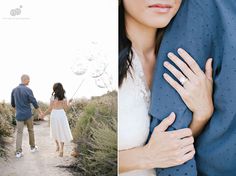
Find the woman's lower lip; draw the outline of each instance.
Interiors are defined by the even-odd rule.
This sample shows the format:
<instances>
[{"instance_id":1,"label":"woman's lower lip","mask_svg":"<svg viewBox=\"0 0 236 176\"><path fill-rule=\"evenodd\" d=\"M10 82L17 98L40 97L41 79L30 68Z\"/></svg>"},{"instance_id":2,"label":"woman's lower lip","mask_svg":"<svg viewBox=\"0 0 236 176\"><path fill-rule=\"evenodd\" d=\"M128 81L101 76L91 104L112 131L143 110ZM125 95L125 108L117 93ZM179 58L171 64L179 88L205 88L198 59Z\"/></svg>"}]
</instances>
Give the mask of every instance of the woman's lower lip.
<instances>
[{"instance_id":1,"label":"woman's lower lip","mask_svg":"<svg viewBox=\"0 0 236 176\"><path fill-rule=\"evenodd\" d=\"M152 9L157 13L168 13L169 12L171 8L166 8L160 7L162 8L158 7L151 7L151 9Z\"/></svg>"}]
</instances>

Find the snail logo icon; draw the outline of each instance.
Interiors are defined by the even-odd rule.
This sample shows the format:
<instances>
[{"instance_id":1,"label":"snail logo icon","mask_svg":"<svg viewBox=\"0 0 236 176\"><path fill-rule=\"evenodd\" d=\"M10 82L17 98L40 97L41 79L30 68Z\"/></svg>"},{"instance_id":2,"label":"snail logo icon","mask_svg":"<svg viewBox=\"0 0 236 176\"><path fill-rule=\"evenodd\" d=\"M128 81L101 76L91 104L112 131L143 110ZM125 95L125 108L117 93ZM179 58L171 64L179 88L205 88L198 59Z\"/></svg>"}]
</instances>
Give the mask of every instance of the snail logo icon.
<instances>
[{"instance_id":1,"label":"snail logo icon","mask_svg":"<svg viewBox=\"0 0 236 176\"><path fill-rule=\"evenodd\" d=\"M17 16L21 14L22 5L21 4L19 8L12 9L10 12L10 15L13 16Z\"/></svg>"}]
</instances>

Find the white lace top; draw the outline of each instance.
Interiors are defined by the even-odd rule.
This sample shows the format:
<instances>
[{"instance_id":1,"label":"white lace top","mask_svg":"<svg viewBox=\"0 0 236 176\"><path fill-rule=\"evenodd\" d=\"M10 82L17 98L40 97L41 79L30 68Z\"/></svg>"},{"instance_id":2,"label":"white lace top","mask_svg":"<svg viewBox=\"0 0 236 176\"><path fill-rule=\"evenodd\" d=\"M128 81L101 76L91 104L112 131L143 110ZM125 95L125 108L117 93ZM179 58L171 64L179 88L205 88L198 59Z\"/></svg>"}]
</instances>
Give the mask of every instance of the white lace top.
<instances>
[{"instance_id":1,"label":"white lace top","mask_svg":"<svg viewBox=\"0 0 236 176\"><path fill-rule=\"evenodd\" d=\"M134 53L132 61L133 69L131 69L131 75L129 72L126 79L124 79L123 83L119 90L119 106L118 112L119 114L118 119L118 138L119 150L123 150L130 149L136 147L143 146L147 139L149 132L150 118L148 114L149 105L150 101L150 91L147 85L145 78L144 72L142 67L141 62L134 50L133 51ZM145 170L141 171L134 171L121 174L119 175L126 176L147 176L154 175L154 170Z\"/></svg>"}]
</instances>

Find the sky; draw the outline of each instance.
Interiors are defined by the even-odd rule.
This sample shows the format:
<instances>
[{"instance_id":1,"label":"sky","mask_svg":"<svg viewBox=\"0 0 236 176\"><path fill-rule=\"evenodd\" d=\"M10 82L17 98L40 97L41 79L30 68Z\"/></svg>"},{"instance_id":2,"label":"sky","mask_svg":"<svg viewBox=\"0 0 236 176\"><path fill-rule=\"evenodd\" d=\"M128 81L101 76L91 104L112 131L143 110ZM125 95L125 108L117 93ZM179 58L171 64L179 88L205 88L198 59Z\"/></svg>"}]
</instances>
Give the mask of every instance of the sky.
<instances>
[{"instance_id":1,"label":"sky","mask_svg":"<svg viewBox=\"0 0 236 176\"><path fill-rule=\"evenodd\" d=\"M53 84L57 82L61 82L65 88L67 98L78 98L95 96L104 94L109 90L117 90L118 56L118 11L118 1L116 0L20 0L0 0L0 101L10 102L10 96L12 89L20 83L20 78L22 74L27 74L31 77L29 86L32 90L37 100L49 102L52 91ZM78 92L75 92L79 86ZM97 84L94 83L97 79ZM100 78L94 78L99 76Z\"/></svg>"}]
</instances>

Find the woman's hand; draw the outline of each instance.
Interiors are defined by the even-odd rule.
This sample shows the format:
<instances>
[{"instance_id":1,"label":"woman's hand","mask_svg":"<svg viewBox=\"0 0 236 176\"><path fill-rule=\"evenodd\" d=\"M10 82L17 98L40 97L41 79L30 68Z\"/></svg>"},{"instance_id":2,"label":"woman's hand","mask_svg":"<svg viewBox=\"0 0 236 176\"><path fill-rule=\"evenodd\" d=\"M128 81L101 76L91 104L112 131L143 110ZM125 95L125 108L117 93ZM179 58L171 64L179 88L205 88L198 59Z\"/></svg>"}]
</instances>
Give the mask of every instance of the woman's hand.
<instances>
[{"instance_id":1,"label":"woman's hand","mask_svg":"<svg viewBox=\"0 0 236 176\"><path fill-rule=\"evenodd\" d=\"M150 139L148 143L144 148L144 152L147 159L150 163L149 164L150 168L166 168L178 165L180 165L193 158L193 157L195 153L194 144L193 146L194 139L192 136L192 132L189 128L172 131L166 131L169 126L174 122L175 118L175 114L171 113L169 117L165 118L154 130Z\"/></svg>"},{"instance_id":2,"label":"woman's hand","mask_svg":"<svg viewBox=\"0 0 236 176\"><path fill-rule=\"evenodd\" d=\"M191 130L189 128L172 131L166 131L169 126L174 122L175 118L175 114L171 112L171 115L164 119L154 130L149 141L145 146L141 147L134 148L132 149L119 151L119 172L126 172L134 170L141 170L157 168L166 168L178 165L180 165L193 158L195 151L193 143L194 141Z\"/></svg>"},{"instance_id":3,"label":"woman's hand","mask_svg":"<svg viewBox=\"0 0 236 176\"><path fill-rule=\"evenodd\" d=\"M172 78L166 73L163 75L165 79L179 94L188 108L193 112L193 121L200 122L205 125L205 124L210 118L212 114L214 109L212 97L213 86L212 71L212 58L208 59L205 66L205 74L201 69L194 59L183 49L178 49L178 54L182 57L184 61L180 59L172 53L168 53L168 56L175 64L181 71L180 71L168 62L164 62L164 66L182 83L180 84ZM196 129L197 131L201 131L201 129ZM196 130L193 130L193 134L194 132Z\"/></svg>"}]
</instances>

